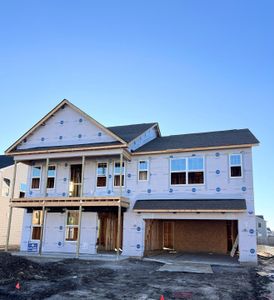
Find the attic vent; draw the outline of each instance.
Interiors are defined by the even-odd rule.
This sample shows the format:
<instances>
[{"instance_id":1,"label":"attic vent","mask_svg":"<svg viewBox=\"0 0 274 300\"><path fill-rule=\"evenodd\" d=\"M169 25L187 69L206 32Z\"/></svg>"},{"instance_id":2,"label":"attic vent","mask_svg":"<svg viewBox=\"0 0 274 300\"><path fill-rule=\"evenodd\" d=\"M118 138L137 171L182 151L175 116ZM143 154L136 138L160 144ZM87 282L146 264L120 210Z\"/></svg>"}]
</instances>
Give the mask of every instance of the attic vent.
<instances>
[{"instance_id":1,"label":"attic vent","mask_svg":"<svg viewBox=\"0 0 274 300\"><path fill-rule=\"evenodd\" d=\"M61 109L65 109L66 104L64 104L61 108Z\"/></svg>"}]
</instances>

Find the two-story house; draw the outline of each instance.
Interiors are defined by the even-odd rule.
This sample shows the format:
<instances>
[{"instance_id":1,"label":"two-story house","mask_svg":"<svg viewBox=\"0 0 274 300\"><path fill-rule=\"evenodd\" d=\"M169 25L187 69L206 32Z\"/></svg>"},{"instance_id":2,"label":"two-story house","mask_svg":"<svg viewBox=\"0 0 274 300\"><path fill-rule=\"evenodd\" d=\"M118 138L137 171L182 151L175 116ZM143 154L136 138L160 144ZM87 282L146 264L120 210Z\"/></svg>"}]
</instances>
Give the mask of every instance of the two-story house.
<instances>
[{"instance_id":1,"label":"two-story house","mask_svg":"<svg viewBox=\"0 0 274 300\"><path fill-rule=\"evenodd\" d=\"M254 209L252 165L252 146L257 145L258 141L248 129L233 130L169 136L161 136L158 123L105 127L68 101L64 100L8 149L5 154L14 156L15 160L29 165L28 184L26 199L11 198L11 208L24 208L24 220L22 234L21 251L54 252L83 254L93 254L112 251L122 255L139 256L158 251L207 252L229 254L238 247L240 262L256 262L256 223Z\"/></svg>"}]
</instances>

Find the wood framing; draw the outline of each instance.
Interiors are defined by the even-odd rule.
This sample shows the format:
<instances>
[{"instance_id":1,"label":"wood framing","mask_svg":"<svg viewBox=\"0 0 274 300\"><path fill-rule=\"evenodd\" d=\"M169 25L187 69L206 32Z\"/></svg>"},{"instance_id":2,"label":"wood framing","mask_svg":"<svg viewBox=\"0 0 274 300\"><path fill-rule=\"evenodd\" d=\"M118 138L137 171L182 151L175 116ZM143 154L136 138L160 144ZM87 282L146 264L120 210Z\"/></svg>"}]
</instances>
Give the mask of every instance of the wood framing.
<instances>
[{"instance_id":1,"label":"wood framing","mask_svg":"<svg viewBox=\"0 0 274 300\"><path fill-rule=\"evenodd\" d=\"M39 207L43 207L43 203L47 207L79 207L80 201L82 201L82 206L85 207L92 206L90 207L95 207L104 206L102 207L111 206L117 206L122 205L120 206L124 208L128 208L130 204L128 199L124 197L99 196L98 196L92 197L57 197L35 198L16 198L11 200L11 206L14 207L24 208Z\"/></svg>"}]
</instances>

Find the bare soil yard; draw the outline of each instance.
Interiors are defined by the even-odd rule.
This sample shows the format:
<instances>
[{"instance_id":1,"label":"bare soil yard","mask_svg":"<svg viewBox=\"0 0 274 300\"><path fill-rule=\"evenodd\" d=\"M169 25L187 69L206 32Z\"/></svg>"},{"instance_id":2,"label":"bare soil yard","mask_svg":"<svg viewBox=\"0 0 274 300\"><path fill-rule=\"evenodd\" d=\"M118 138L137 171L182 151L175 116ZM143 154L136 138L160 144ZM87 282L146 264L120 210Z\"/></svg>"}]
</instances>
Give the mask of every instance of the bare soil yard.
<instances>
[{"instance_id":1,"label":"bare soil yard","mask_svg":"<svg viewBox=\"0 0 274 300\"><path fill-rule=\"evenodd\" d=\"M163 264L155 262L132 259L117 261L103 261L67 259L54 262L42 259L34 261L0 252L0 299L85 299L160 299L161 294L166 299L273 299L270 290L273 286L274 279L269 276L258 276L257 271L268 273L274 272L274 259L261 260L258 268L212 266L213 274L206 274L159 272L157 271ZM20 289L16 288L16 283L20 283Z\"/></svg>"}]
</instances>

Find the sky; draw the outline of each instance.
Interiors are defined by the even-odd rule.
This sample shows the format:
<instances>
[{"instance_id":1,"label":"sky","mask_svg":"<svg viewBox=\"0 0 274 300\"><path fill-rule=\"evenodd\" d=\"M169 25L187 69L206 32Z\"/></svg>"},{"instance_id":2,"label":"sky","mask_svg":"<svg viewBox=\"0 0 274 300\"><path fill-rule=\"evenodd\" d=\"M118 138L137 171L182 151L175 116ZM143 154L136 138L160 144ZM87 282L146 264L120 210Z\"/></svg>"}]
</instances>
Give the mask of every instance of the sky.
<instances>
[{"instance_id":1,"label":"sky","mask_svg":"<svg viewBox=\"0 0 274 300\"><path fill-rule=\"evenodd\" d=\"M260 141L260 146L253 149L255 205L257 214L263 214L273 230L274 228L274 154L274 0L167 0L95 1L73 0L21 1L0 1L0 153L4 152L8 147L63 99L66 98L106 126L158 121L163 135L243 128L249 128Z\"/></svg>"}]
</instances>

